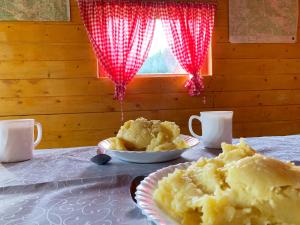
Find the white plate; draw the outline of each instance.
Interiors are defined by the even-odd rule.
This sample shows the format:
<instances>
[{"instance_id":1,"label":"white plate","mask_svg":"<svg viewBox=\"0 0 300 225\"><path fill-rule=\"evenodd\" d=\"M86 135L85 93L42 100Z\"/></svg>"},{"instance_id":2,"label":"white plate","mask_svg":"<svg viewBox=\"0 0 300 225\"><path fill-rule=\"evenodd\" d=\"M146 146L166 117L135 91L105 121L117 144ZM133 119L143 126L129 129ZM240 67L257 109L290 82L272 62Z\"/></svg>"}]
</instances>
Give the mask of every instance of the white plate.
<instances>
[{"instance_id":1,"label":"white plate","mask_svg":"<svg viewBox=\"0 0 300 225\"><path fill-rule=\"evenodd\" d=\"M165 177L170 173L171 173L176 169L185 169L193 163L187 161L186 163L182 163L175 165L169 166L161 169L147 176L140 184L137 188L136 195L137 204L138 206L146 217L153 222L158 225L181 225L173 219L162 210L158 207L152 196L154 191L157 187L158 181Z\"/></svg>"},{"instance_id":2,"label":"white plate","mask_svg":"<svg viewBox=\"0 0 300 225\"><path fill-rule=\"evenodd\" d=\"M182 149L163 151L150 152L144 151L132 151L116 150L112 150L110 149L111 143L109 139L106 139L100 142L98 145L100 152L107 153L124 161L139 163L154 163L167 161L172 160L179 158L181 154L185 151L190 149L194 147L200 143L198 139L190 136L185 135L181 135L181 136L187 143L190 147L186 149Z\"/></svg>"}]
</instances>

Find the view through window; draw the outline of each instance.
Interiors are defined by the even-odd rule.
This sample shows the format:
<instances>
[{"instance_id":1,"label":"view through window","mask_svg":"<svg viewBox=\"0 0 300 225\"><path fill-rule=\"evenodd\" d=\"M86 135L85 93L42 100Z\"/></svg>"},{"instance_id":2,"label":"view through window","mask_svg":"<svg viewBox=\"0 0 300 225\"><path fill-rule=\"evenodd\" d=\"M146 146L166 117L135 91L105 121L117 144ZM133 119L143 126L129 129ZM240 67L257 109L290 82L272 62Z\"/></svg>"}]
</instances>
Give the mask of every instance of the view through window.
<instances>
[{"instance_id":1,"label":"view through window","mask_svg":"<svg viewBox=\"0 0 300 225\"><path fill-rule=\"evenodd\" d=\"M168 45L167 40L167 39L163 30L162 23L161 19L157 19L152 44L147 58L142 67L137 74L137 75L148 74L187 74L183 68L179 65L172 53L171 50Z\"/></svg>"}]
</instances>

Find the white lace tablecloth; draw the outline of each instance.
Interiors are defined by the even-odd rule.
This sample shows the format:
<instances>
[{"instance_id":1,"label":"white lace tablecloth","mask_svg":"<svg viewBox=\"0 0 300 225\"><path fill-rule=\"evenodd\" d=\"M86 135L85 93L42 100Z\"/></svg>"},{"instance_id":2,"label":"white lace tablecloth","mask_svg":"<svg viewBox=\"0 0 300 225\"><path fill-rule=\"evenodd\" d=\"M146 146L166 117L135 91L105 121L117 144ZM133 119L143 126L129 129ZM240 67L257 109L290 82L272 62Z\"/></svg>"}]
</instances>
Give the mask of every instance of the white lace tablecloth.
<instances>
[{"instance_id":1,"label":"white lace tablecloth","mask_svg":"<svg viewBox=\"0 0 300 225\"><path fill-rule=\"evenodd\" d=\"M215 157L220 152L204 149L200 146L183 154L182 158L165 163L149 164L139 164L127 163L114 159L107 165L100 166L93 164L89 159L96 154L96 147L89 147L35 151L33 160L19 163L0 164L0 225L93 225L145 225L149 223L136 207L129 194L130 181L137 175L145 175L165 166L182 162L195 160L202 156L207 157ZM300 160L300 134L291 136L248 138L247 142L256 149L263 154L285 160Z\"/></svg>"}]
</instances>

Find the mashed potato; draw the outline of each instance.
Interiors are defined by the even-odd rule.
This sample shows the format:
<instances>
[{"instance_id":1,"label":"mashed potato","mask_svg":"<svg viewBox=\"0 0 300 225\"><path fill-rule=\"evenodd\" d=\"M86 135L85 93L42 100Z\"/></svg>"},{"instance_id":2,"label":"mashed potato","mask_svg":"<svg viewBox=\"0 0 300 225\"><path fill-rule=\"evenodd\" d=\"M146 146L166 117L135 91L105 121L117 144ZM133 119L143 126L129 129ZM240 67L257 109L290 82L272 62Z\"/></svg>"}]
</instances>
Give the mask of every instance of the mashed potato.
<instances>
[{"instance_id":1,"label":"mashed potato","mask_svg":"<svg viewBox=\"0 0 300 225\"><path fill-rule=\"evenodd\" d=\"M249 146L244 141L237 145L222 144L223 153L213 159L201 159L190 166L185 170L176 170L160 181L157 188L154 193L154 198L159 205L163 209L180 222L185 225L278 225L300 225L300 167L258 154Z\"/></svg>"},{"instance_id":2,"label":"mashed potato","mask_svg":"<svg viewBox=\"0 0 300 225\"><path fill-rule=\"evenodd\" d=\"M139 118L135 120L130 120L124 123L124 124L120 129L116 137L110 138L112 144L110 149L125 150L137 150L144 151L142 150L151 151L160 151L176 149L183 149L189 147L186 143L180 136L180 127L173 122L166 121L162 122L158 120L148 120L144 118Z\"/></svg>"}]
</instances>

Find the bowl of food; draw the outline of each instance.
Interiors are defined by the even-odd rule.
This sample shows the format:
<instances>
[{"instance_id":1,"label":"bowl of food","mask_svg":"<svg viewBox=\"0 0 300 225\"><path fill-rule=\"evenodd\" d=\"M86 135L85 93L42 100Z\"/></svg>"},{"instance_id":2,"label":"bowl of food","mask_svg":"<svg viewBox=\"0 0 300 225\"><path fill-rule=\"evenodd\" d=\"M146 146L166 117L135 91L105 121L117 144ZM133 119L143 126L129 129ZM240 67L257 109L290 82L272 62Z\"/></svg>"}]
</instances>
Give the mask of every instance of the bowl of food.
<instances>
[{"instance_id":1,"label":"bowl of food","mask_svg":"<svg viewBox=\"0 0 300 225\"><path fill-rule=\"evenodd\" d=\"M178 125L173 122L154 120L148 120L144 118L137 118L139 119L126 121L122 127L120 128L116 137L112 137L99 142L98 147L100 153L107 153L120 159L125 161L139 163L154 163L172 160L180 157L183 152L194 147L200 143L198 139L187 135L180 134L180 129Z\"/></svg>"},{"instance_id":2,"label":"bowl of food","mask_svg":"<svg viewBox=\"0 0 300 225\"><path fill-rule=\"evenodd\" d=\"M201 158L196 162L184 163L167 167L159 170L146 177L137 188L136 195L137 205L147 217L157 225L203 225L207 224L214 225L269 224L287 225L300 224L300 167L289 162L285 162L256 153L249 145L242 141L242 142L236 145L222 144L223 153L215 158Z\"/></svg>"}]
</instances>

